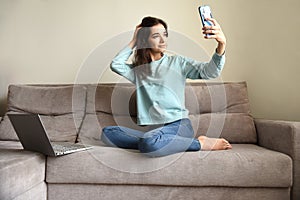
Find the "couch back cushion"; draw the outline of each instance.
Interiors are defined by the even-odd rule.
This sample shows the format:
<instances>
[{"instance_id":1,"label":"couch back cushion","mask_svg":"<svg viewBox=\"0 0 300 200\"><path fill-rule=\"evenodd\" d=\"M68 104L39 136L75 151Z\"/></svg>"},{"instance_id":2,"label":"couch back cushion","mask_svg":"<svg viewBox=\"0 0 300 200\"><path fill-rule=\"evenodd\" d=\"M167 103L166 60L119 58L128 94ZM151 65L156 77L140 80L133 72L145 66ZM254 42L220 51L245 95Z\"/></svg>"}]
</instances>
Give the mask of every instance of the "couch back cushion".
<instances>
[{"instance_id":1,"label":"couch back cushion","mask_svg":"<svg viewBox=\"0 0 300 200\"><path fill-rule=\"evenodd\" d=\"M195 137L202 135L206 135L210 137L223 137L234 143L256 143L256 133L254 123L250 113L249 101L247 91L247 86L245 82L231 83L222 83L199 82L195 83L187 83L185 92L186 100L185 105L190 112L189 117L191 119L193 127L195 131ZM100 137L101 131L104 126L117 125L124 126L144 131L148 130L148 128L139 126L136 123L137 110L136 105L136 101L135 86L131 84L109 84L87 85L87 99L86 116L83 122L79 135L79 141L94 144L101 144Z\"/></svg>"},{"instance_id":2,"label":"couch back cushion","mask_svg":"<svg viewBox=\"0 0 300 200\"><path fill-rule=\"evenodd\" d=\"M8 91L8 113L29 113L40 114L43 123L51 141L64 141L75 142L83 119L85 110L86 90L85 86L75 85L10 85ZM0 139L5 140L18 140L17 136L6 114L0 125Z\"/></svg>"},{"instance_id":3,"label":"couch back cushion","mask_svg":"<svg viewBox=\"0 0 300 200\"><path fill-rule=\"evenodd\" d=\"M135 89L134 85L122 83L122 84L113 84L95 84L87 85L87 94L86 115L83 122L79 135L79 141L87 144L100 145L104 144L100 141L100 137L102 132L102 128L109 126L117 125L124 126L140 130L145 130L136 124L136 116L137 114L135 96Z\"/></svg>"},{"instance_id":4,"label":"couch back cushion","mask_svg":"<svg viewBox=\"0 0 300 200\"><path fill-rule=\"evenodd\" d=\"M227 139L233 143L257 143L256 131L253 118L251 115L246 82L228 82L222 83L202 82L200 83L195 83L187 84L186 93L186 107L190 110L189 118L191 119L193 126L196 131L197 136L202 135L206 135L210 137L222 137Z\"/></svg>"}]
</instances>

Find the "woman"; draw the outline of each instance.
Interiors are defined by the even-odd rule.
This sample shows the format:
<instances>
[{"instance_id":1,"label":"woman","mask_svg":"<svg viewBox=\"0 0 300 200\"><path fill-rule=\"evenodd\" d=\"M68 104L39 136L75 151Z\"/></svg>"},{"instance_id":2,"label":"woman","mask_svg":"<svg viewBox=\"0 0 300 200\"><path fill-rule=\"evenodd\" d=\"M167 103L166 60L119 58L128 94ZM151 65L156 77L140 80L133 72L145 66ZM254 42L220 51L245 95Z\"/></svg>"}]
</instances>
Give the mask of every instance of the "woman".
<instances>
[{"instance_id":1,"label":"woman","mask_svg":"<svg viewBox=\"0 0 300 200\"><path fill-rule=\"evenodd\" d=\"M224 65L225 59L224 55L225 51L226 39L219 25L215 19L207 18L215 26L207 26L203 28L204 37L208 39L215 39L218 44L216 50L210 62L199 62L179 55L169 56L165 54L167 43L168 33L167 24L161 19L150 17L145 17L140 25L137 26L133 37L129 43L113 60L111 64L111 69L118 74L126 78L136 85L138 116L138 125L148 125L154 128L147 132L143 132L125 127L117 126L110 126L103 128L101 139L107 144L113 146L130 149L138 149L142 152L150 156L164 156L180 152L188 151L211 150L222 150L231 149L232 147L226 139L210 138L203 136L194 139L194 132L188 117L188 111L185 107L184 102L184 97L185 83L187 78L194 79L208 79L215 78L219 76ZM135 47L134 60L132 64L126 63L132 53Z\"/></svg>"}]
</instances>

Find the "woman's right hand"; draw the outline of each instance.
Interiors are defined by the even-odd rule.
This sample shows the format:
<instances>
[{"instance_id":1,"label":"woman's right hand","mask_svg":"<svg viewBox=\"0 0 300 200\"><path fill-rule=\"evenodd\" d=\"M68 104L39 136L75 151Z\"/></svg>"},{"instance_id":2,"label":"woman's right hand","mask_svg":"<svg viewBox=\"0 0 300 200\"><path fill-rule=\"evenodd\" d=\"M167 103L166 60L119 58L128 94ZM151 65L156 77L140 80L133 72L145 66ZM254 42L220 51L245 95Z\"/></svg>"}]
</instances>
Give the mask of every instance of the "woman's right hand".
<instances>
[{"instance_id":1,"label":"woman's right hand","mask_svg":"<svg viewBox=\"0 0 300 200\"><path fill-rule=\"evenodd\" d=\"M139 25L137 25L132 39L129 44L129 47L133 49L136 45L137 38L137 34L140 29L142 28L140 23Z\"/></svg>"}]
</instances>

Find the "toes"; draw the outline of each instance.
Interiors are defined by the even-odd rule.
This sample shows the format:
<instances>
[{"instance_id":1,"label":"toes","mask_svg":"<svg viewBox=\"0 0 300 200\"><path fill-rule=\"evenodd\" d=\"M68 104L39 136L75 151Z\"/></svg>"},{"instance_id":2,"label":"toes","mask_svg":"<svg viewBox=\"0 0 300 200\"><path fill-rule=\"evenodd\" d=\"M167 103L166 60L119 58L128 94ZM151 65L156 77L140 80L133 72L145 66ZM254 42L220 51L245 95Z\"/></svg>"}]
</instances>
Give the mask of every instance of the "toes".
<instances>
[{"instance_id":1,"label":"toes","mask_svg":"<svg viewBox=\"0 0 300 200\"><path fill-rule=\"evenodd\" d=\"M232 147L231 145L226 139L222 138L209 138L205 136L199 136L198 139L201 145L201 149L204 150L223 150L232 149Z\"/></svg>"},{"instance_id":2,"label":"toes","mask_svg":"<svg viewBox=\"0 0 300 200\"><path fill-rule=\"evenodd\" d=\"M232 149L232 147L230 143L226 140L222 138L221 140L222 140L223 145L224 149Z\"/></svg>"},{"instance_id":3,"label":"toes","mask_svg":"<svg viewBox=\"0 0 300 200\"><path fill-rule=\"evenodd\" d=\"M226 145L226 149L232 149L232 147L229 143Z\"/></svg>"}]
</instances>

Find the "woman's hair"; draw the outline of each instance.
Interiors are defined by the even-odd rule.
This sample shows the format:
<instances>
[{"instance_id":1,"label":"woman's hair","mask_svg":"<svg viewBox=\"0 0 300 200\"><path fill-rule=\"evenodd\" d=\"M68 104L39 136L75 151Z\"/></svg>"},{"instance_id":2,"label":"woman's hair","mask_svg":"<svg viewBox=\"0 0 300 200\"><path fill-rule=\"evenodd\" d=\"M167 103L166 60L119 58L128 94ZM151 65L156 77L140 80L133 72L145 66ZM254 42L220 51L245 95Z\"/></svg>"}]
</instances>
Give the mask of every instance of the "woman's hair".
<instances>
[{"instance_id":1,"label":"woman's hair","mask_svg":"<svg viewBox=\"0 0 300 200\"><path fill-rule=\"evenodd\" d=\"M137 36L136 46L136 50L134 58L133 65L135 67L141 65L147 64L151 62L152 61L151 58L150 54L151 48L148 43L148 39L150 35L150 27L160 24L162 24L166 30L168 35L167 26L167 24L162 20L157 18L151 17L146 17L142 19L142 23L140 25L141 29L138 31Z\"/></svg>"}]
</instances>

